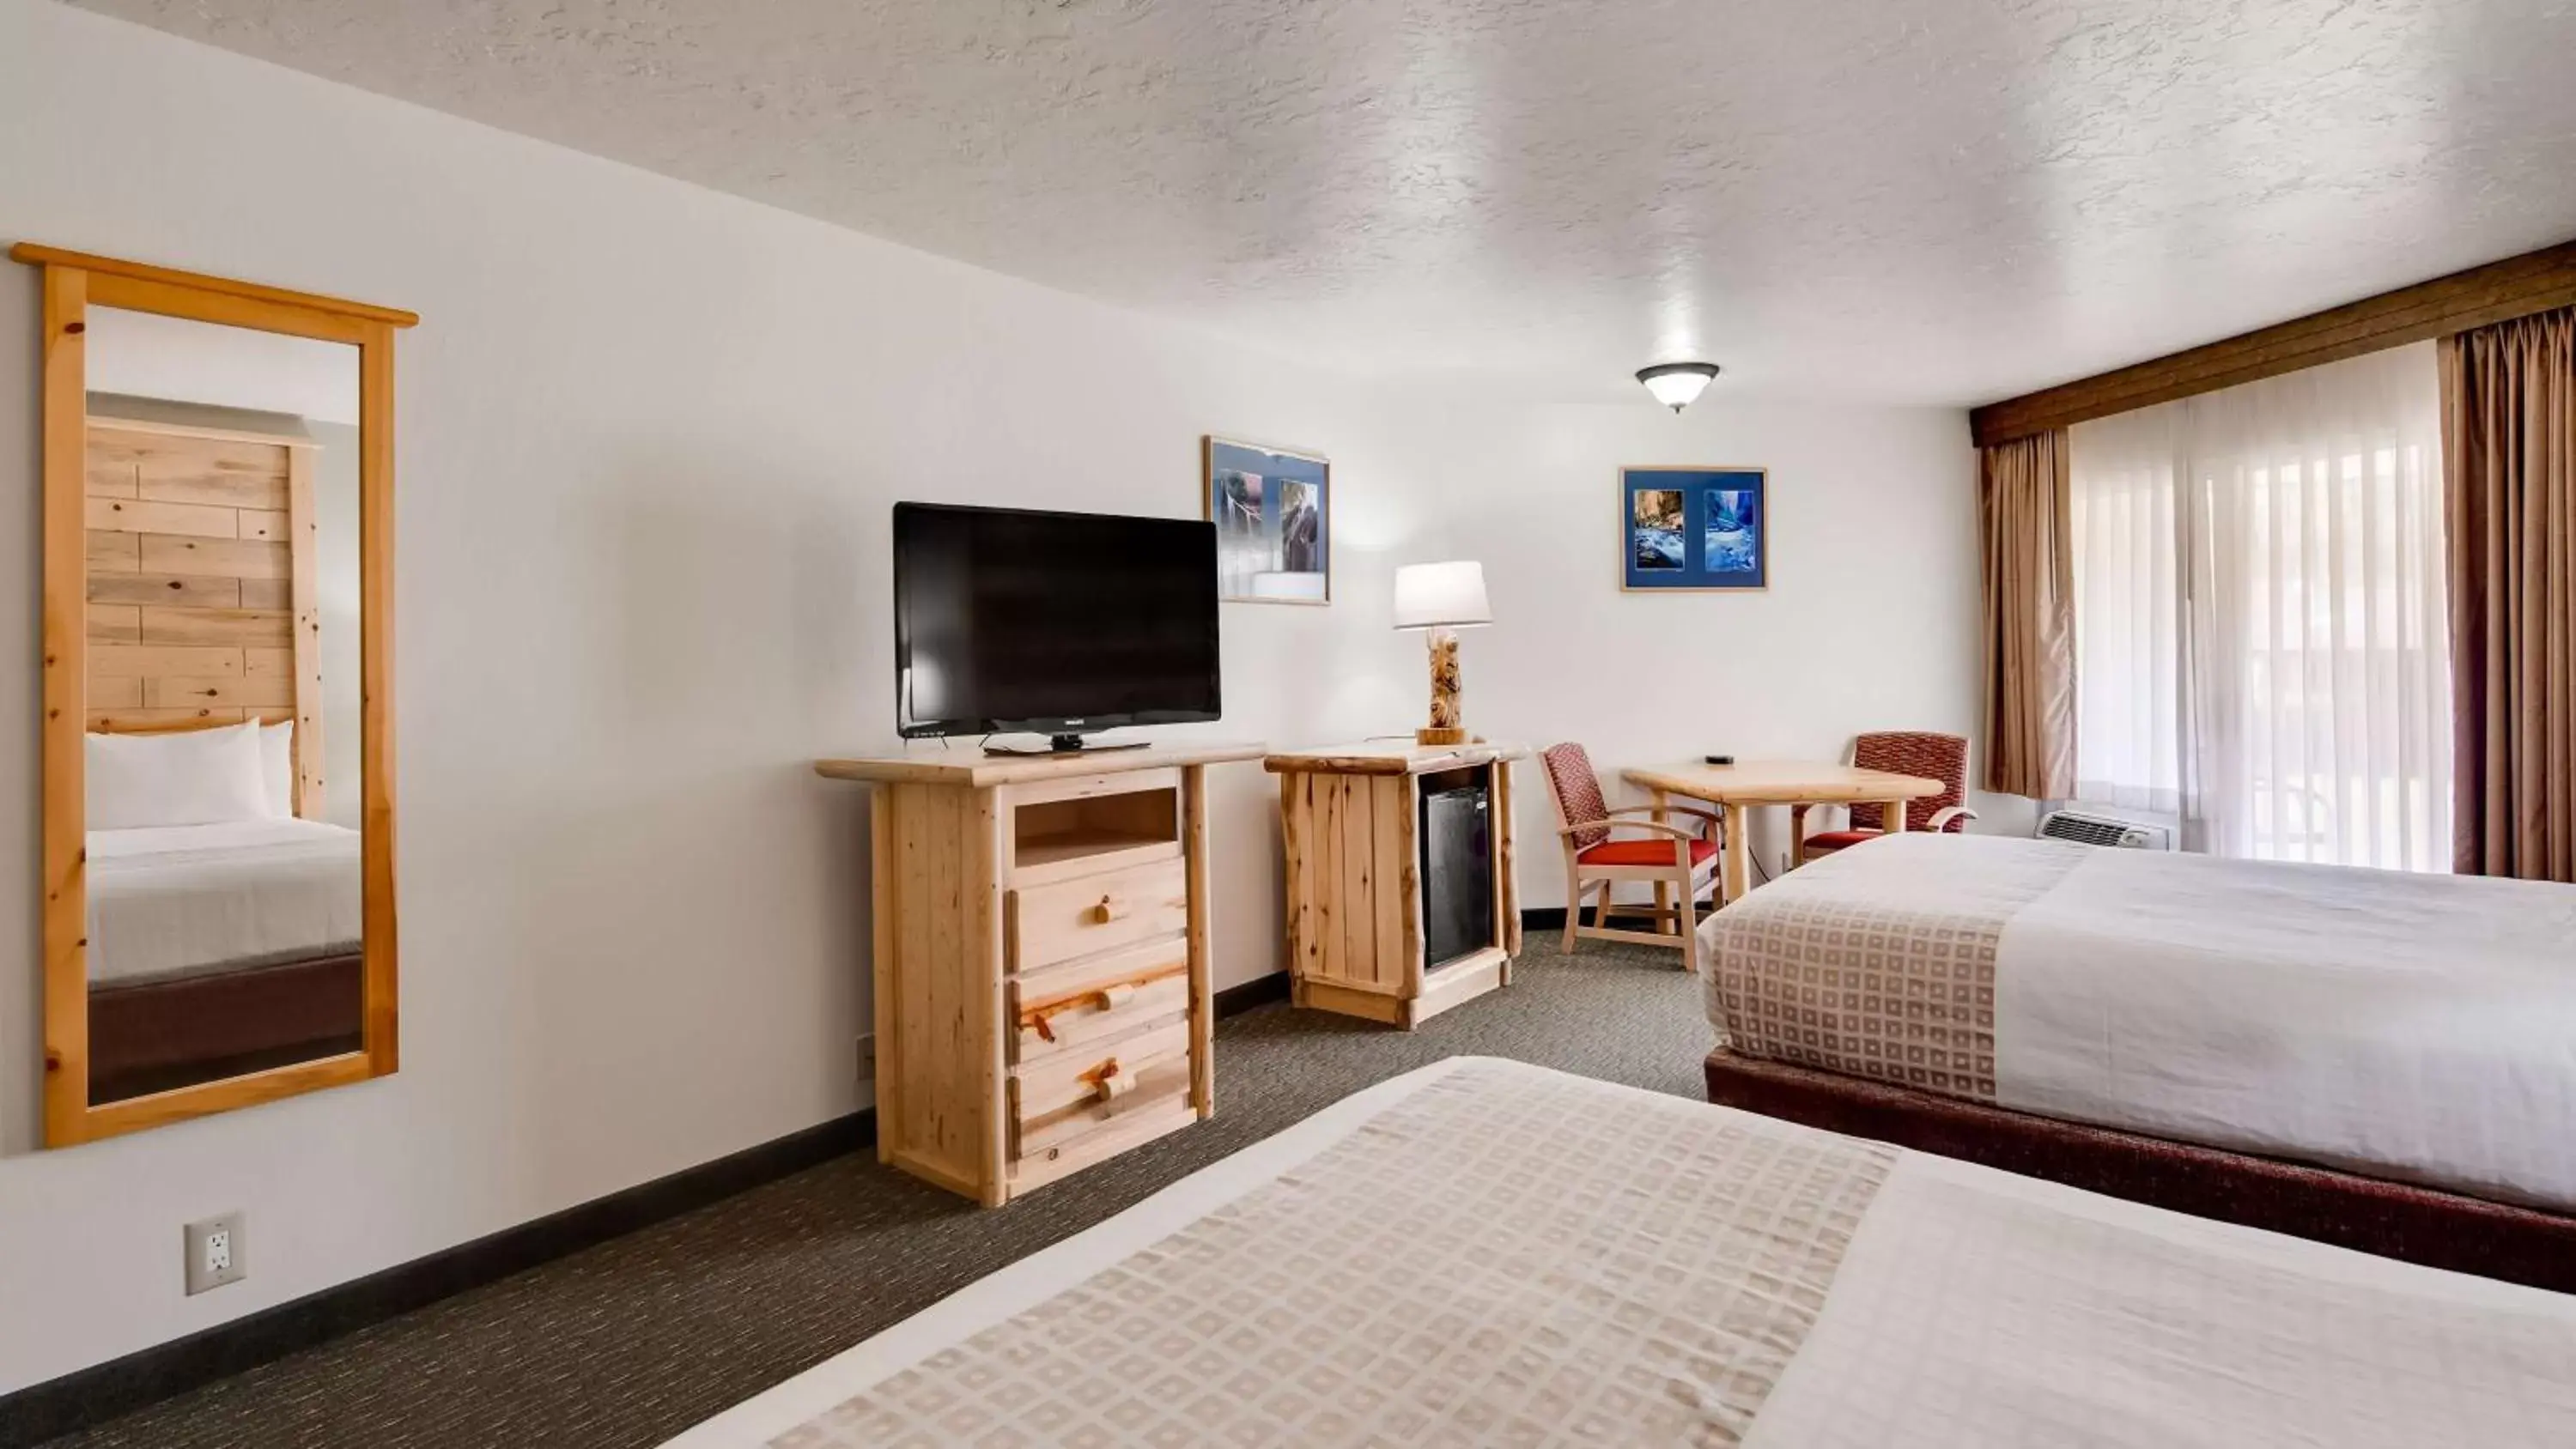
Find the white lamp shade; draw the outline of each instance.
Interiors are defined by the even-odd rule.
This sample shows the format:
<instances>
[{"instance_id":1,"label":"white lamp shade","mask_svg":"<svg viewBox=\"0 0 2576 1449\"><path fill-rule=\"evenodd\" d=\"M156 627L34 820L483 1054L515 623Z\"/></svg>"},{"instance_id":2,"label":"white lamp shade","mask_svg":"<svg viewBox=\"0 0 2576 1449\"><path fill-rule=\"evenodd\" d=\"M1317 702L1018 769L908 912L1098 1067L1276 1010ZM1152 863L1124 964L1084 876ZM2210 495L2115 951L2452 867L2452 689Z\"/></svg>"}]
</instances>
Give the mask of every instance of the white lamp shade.
<instances>
[{"instance_id":1,"label":"white lamp shade","mask_svg":"<svg viewBox=\"0 0 2576 1449\"><path fill-rule=\"evenodd\" d=\"M1698 397L1721 371L1716 365L1702 362L1664 363L1637 372L1637 379L1660 402L1678 413Z\"/></svg>"},{"instance_id":2,"label":"white lamp shade","mask_svg":"<svg viewBox=\"0 0 2576 1449\"><path fill-rule=\"evenodd\" d=\"M1709 379L1701 375L1676 373L1646 379L1645 385L1658 401L1677 410L1687 406L1708 386Z\"/></svg>"},{"instance_id":3,"label":"white lamp shade","mask_svg":"<svg viewBox=\"0 0 2576 1449\"><path fill-rule=\"evenodd\" d=\"M1394 583L1394 621L1398 630L1490 624L1491 614L1480 562L1456 561L1398 567Z\"/></svg>"}]
</instances>

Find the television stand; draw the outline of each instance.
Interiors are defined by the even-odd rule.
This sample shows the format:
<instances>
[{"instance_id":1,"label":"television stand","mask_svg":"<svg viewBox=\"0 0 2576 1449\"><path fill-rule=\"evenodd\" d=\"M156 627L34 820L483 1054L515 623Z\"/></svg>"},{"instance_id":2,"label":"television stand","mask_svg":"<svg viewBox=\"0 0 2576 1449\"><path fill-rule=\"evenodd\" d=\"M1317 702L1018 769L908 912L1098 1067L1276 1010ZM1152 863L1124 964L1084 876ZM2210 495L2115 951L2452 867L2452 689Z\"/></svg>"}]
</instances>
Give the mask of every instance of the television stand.
<instances>
[{"instance_id":1,"label":"television stand","mask_svg":"<svg viewBox=\"0 0 2576 1449\"><path fill-rule=\"evenodd\" d=\"M989 756L1014 757L1045 757L1075 754L1098 754L1149 748L1151 741L1140 741L1085 744L1080 734L1053 734L1044 748L986 744L982 752Z\"/></svg>"},{"instance_id":2,"label":"television stand","mask_svg":"<svg viewBox=\"0 0 2576 1449\"><path fill-rule=\"evenodd\" d=\"M1075 752L1005 760L968 755L817 760L818 774L872 784L874 1102L878 1160L991 1207L1213 1114L1208 766L1259 758L1263 746L1192 741L1094 759Z\"/></svg>"}]
</instances>

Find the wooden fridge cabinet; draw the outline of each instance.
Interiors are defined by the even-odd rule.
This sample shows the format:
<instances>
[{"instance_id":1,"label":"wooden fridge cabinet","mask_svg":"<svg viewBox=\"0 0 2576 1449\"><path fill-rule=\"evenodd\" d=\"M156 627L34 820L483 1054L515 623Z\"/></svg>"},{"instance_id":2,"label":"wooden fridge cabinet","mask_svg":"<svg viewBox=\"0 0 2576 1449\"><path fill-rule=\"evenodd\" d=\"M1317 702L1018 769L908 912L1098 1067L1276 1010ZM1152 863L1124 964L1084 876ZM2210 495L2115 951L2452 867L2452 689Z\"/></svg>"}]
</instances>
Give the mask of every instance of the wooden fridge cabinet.
<instances>
[{"instance_id":1,"label":"wooden fridge cabinet","mask_svg":"<svg viewBox=\"0 0 2576 1449\"><path fill-rule=\"evenodd\" d=\"M1259 745L1219 745L1017 758L973 756L818 761L819 774L872 783L875 1096L879 1160L990 1206L1213 1114L1205 768L1260 756Z\"/></svg>"},{"instance_id":2,"label":"wooden fridge cabinet","mask_svg":"<svg viewBox=\"0 0 2576 1449\"><path fill-rule=\"evenodd\" d=\"M1511 764L1529 753L1522 746L1477 742L1458 745L1369 744L1271 754L1264 765L1279 777L1286 881L1285 909L1294 1003L1410 1028L1442 1011L1507 984L1521 933L1513 860ZM1425 797L1460 788L1485 792L1483 895L1491 910L1480 937L1452 956L1436 953L1422 827Z\"/></svg>"}]
</instances>

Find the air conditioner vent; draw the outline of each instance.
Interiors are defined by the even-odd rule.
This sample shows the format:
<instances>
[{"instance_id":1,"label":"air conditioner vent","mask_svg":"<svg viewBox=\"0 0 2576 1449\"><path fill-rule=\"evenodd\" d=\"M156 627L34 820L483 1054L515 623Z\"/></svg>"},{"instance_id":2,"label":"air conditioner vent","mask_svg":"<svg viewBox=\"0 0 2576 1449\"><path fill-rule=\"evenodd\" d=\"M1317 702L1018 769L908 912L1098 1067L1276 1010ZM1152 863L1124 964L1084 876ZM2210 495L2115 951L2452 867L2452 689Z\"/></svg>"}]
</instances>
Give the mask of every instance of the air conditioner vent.
<instances>
[{"instance_id":1,"label":"air conditioner vent","mask_svg":"<svg viewBox=\"0 0 2576 1449\"><path fill-rule=\"evenodd\" d=\"M2041 821L2039 837L2104 847L2159 850L2172 849L2170 831L2165 828L2071 810L2051 812Z\"/></svg>"}]
</instances>

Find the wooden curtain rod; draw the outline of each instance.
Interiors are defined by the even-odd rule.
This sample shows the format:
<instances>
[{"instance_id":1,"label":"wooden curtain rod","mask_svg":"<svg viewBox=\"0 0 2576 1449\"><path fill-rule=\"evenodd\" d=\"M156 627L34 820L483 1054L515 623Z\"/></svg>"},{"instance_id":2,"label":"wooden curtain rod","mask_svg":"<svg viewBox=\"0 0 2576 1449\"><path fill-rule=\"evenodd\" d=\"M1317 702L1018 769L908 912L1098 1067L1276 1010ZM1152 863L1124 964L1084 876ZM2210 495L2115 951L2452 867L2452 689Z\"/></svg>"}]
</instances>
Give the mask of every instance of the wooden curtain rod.
<instances>
[{"instance_id":1,"label":"wooden curtain rod","mask_svg":"<svg viewBox=\"0 0 2576 1449\"><path fill-rule=\"evenodd\" d=\"M154 266L23 242L11 246L10 259L29 265L73 268L140 280L180 286L384 323L403 329L418 324L418 315L409 311Z\"/></svg>"},{"instance_id":2,"label":"wooden curtain rod","mask_svg":"<svg viewBox=\"0 0 2576 1449\"><path fill-rule=\"evenodd\" d=\"M2569 242L2452 274L2135 365L1978 407L1970 413L1973 442L1982 447L2152 405L2576 303L2576 242Z\"/></svg>"}]
</instances>

